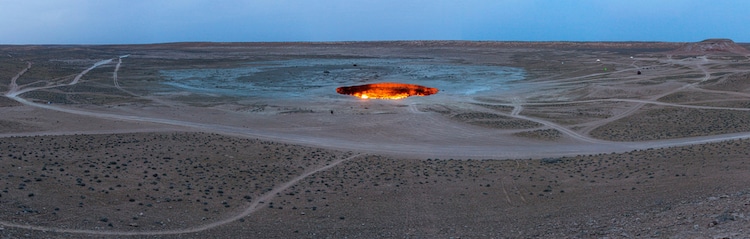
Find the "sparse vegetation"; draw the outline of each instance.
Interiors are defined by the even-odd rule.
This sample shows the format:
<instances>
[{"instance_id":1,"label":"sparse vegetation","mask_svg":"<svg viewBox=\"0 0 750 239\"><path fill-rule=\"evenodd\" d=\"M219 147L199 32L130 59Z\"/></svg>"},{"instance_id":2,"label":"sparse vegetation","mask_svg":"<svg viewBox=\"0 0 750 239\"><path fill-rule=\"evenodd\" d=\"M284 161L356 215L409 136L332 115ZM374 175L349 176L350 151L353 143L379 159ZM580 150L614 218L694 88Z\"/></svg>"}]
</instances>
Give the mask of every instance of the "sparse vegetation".
<instances>
[{"instance_id":1,"label":"sparse vegetation","mask_svg":"<svg viewBox=\"0 0 750 239\"><path fill-rule=\"evenodd\" d=\"M548 140L554 140L558 139L562 137L562 133L559 131L555 129L539 129L541 130L525 131L521 132L512 134L515 136L526 137L535 139Z\"/></svg>"},{"instance_id":2,"label":"sparse vegetation","mask_svg":"<svg viewBox=\"0 0 750 239\"><path fill-rule=\"evenodd\" d=\"M582 237L733 237L736 231L750 231L748 174L750 141L723 136L707 137L716 141L659 140L749 132L747 57L727 55L693 56L671 51L684 43L474 42L430 41L311 43L189 43L119 46L0 46L0 91L8 97L0 97L0 204L1 238L102 237L111 232L116 238L135 231L162 238L311 237L354 238L406 237L549 238ZM475 76L490 76L494 88L503 66L518 67L512 74L526 76L497 91L452 91L448 88L433 96L397 101L370 101L340 97L319 79L343 84L402 79L432 83L470 84ZM189 79L211 83L205 92L164 84L173 80L167 71L182 71ZM130 53L119 70L119 84L112 81L116 60L93 69L72 86L67 83L89 66ZM34 64L17 80L22 89L40 88L18 95L41 106L13 100L9 79L25 68L28 61ZM253 84L233 94L222 94L235 85L220 81L227 73L243 84ZM675 142L694 143L688 146L657 148ZM267 95L257 94L253 87L269 88Z\"/></svg>"},{"instance_id":3,"label":"sparse vegetation","mask_svg":"<svg viewBox=\"0 0 750 239\"><path fill-rule=\"evenodd\" d=\"M594 137L608 140L621 141L637 141L663 139L669 139L687 137L711 135L742 132L750 131L750 112L744 111L714 110L691 109L664 107L653 106L645 108L642 112L632 115L620 120L607 124L592 131L591 134Z\"/></svg>"},{"instance_id":4,"label":"sparse vegetation","mask_svg":"<svg viewBox=\"0 0 750 239\"><path fill-rule=\"evenodd\" d=\"M340 153L320 149L299 147L263 141L229 138L213 134L189 133L148 134L62 136L10 138L0 139L0 144L3 154L0 158L0 170L5 172L0 188L4 188L3 198L12 199L4 202L6 209L9 204L20 203L27 205L20 209L32 219L38 217L54 219L61 226L85 228L84 221L97 221L108 222L115 228L127 228L133 220L159 221L158 225L146 224L139 228L179 228L221 218L244 206L273 186L299 174L307 168L341 157ZM0 217L6 218L16 214L18 210L10 210ZM134 212L140 212L130 219Z\"/></svg>"}]
</instances>

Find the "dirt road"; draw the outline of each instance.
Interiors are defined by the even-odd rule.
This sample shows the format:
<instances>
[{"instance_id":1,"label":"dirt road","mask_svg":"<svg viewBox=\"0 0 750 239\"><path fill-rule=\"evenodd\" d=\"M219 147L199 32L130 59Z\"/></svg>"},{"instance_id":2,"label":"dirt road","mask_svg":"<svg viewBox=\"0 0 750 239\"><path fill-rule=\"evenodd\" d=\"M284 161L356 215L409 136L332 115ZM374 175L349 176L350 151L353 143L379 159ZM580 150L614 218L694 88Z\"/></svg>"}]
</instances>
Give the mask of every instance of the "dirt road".
<instances>
[{"instance_id":1,"label":"dirt road","mask_svg":"<svg viewBox=\"0 0 750 239\"><path fill-rule=\"evenodd\" d=\"M144 122L171 126L167 130L201 131L246 138L256 138L280 142L359 152L355 155L308 168L304 173L277 185L247 205L230 214L222 215L223 219L206 224L178 229L149 231L117 231L70 229L18 224L8 221L0 222L2 226L44 231L91 235L136 236L169 235L198 232L228 224L249 216L261 209L263 202L271 201L278 194L307 178L365 154L394 155L401 157L475 159L515 159L597 154L700 144L736 139L750 139L750 132L746 132L635 142L616 142L594 138L588 134L591 130L634 115L647 106L653 105L679 108L730 111L750 111L750 108L709 106L663 102L658 100L663 97L688 90L730 95L740 100L750 97L749 93L702 89L700 84L710 80L718 69L724 74L738 73L742 70L713 68L717 62L706 58L666 59L651 59L651 65L637 63L632 60L607 60L600 63L628 67L608 72L600 72L601 65L593 64L578 68L574 71L533 80L526 85L531 89L506 98L500 97L483 101L470 97L440 98L432 102L415 100L391 104L377 101L347 102L333 98L316 99L322 105L340 106L343 112L312 110L291 107L282 112L262 113L233 112L231 104L215 106L190 106L169 97L137 95L127 90L138 85L125 84L126 90L120 84L121 65L128 54L117 58L111 81L107 78L105 83L80 80L92 70L113 62L115 58L98 61L77 73L72 81L66 84L49 79L46 85L18 85L16 81L32 68L32 61L12 78L5 96L22 104L17 109L61 112L80 116L112 120L112 129L93 129L86 131L25 132L0 134L5 137L57 134L101 134L135 132L139 130L118 131L118 121ZM57 89L72 85L94 83L98 86L112 84L115 90L122 91L140 100L148 100L147 106L107 105L45 104L22 94L35 91L58 93ZM542 106L552 108L558 105L617 103L629 103L615 114L571 126L529 113L535 107ZM463 113L471 120L498 118L540 124L531 128L496 128L473 125L453 118ZM659 86L664 88L649 91L648 87L637 88L640 98L617 95L620 85L657 84L649 81L674 74L704 76L676 80ZM509 204L526 203L528 194L517 186L513 179L506 177L498 178L503 194L501 198ZM517 137L513 133L550 128L561 133L561 139L549 141ZM641 79L631 73L641 67L662 67L675 66L652 75L650 79ZM605 94L589 98L574 98L593 93ZM143 132L158 131L144 126ZM545 97L559 97L547 102ZM77 94L80 92L63 92L60 94ZM570 93L566 95L553 95L559 92ZM613 92L615 96L606 95Z\"/></svg>"}]
</instances>

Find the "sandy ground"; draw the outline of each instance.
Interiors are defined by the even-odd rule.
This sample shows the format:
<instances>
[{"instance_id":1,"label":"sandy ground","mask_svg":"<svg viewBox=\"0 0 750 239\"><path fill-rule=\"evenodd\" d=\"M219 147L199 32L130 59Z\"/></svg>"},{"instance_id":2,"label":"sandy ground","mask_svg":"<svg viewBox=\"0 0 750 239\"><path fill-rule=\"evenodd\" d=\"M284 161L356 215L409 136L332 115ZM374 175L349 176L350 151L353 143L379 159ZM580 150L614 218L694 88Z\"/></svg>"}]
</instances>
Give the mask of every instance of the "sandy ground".
<instances>
[{"instance_id":1,"label":"sandy ground","mask_svg":"<svg viewBox=\"0 0 750 239\"><path fill-rule=\"evenodd\" d=\"M317 43L180 44L88 47L0 46L4 98L0 98L0 177L1 234L7 237L167 237L171 238L302 237L416 237L513 238L540 237L656 237L660 238L711 237L745 238L748 234L750 197L746 183L748 169L750 78L746 70L750 59L736 52L680 55L681 43L552 43L376 42L368 43ZM367 100L335 94L338 86L394 81L440 88L439 94L398 100Z\"/></svg>"}]
</instances>

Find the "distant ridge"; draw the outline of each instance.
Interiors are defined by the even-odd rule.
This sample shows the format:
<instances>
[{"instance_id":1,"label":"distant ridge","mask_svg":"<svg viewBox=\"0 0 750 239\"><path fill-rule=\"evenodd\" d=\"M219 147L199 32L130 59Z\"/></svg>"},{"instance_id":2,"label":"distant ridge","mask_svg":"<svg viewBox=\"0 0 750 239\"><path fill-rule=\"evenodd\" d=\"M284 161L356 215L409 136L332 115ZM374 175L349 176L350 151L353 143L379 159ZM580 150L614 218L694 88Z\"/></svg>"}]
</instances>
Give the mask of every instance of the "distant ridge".
<instances>
[{"instance_id":1,"label":"distant ridge","mask_svg":"<svg viewBox=\"0 0 750 239\"><path fill-rule=\"evenodd\" d=\"M720 55L750 55L750 50L741 46L737 44L731 39L709 39L694 43L689 43L669 53L676 55L705 55L709 54Z\"/></svg>"},{"instance_id":2,"label":"distant ridge","mask_svg":"<svg viewBox=\"0 0 750 239\"><path fill-rule=\"evenodd\" d=\"M638 49L656 52L659 51L663 52L678 48L687 44L682 42L643 42L639 41L609 42L582 41L578 42L574 41L479 41L457 40L396 40L394 41L341 41L319 42L181 42L127 45L121 46L134 47L155 47L159 48L164 47L191 48L214 47L313 47L428 47L468 47L533 48L558 49L587 49L598 50L621 49Z\"/></svg>"}]
</instances>

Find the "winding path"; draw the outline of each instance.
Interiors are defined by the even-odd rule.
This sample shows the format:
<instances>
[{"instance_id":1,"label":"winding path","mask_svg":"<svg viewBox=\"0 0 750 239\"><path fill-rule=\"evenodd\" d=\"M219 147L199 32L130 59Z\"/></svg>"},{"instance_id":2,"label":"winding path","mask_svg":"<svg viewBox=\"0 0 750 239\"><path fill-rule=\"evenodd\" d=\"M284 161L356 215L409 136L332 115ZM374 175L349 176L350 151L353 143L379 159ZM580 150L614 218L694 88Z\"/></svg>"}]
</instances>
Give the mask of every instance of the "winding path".
<instances>
[{"instance_id":1,"label":"winding path","mask_svg":"<svg viewBox=\"0 0 750 239\"><path fill-rule=\"evenodd\" d=\"M17 80L24 74L32 67L32 63L31 62L27 62L27 67L22 70L13 77L12 77L9 85L9 89L6 93L6 95L10 95L13 94L19 90L19 87L17 83Z\"/></svg>"},{"instance_id":2,"label":"winding path","mask_svg":"<svg viewBox=\"0 0 750 239\"><path fill-rule=\"evenodd\" d=\"M358 150L366 152L424 155L429 150L439 154L444 150L445 155L460 154L480 156L507 157L517 157L514 153L495 146L476 146L457 148L449 148L437 149L433 146L423 146L381 143L377 145L367 145L342 139L323 138L309 135L298 135L293 132L287 132L252 128L238 127L208 123L201 123L181 120L99 112L95 112L82 109L67 108L55 105L35 103L18 96L22 93L35 90L58 87L63 85L46 85L48 86L24 88L16 87L5 95L23 104L30 106L74 114L109 119L157 123L197 129L204 131L233 135L256 137L287 142L341 149ZM514 109L509 113L499 113L502 115L524 120L532 121L557 130L577 141L584 144L590 144L593 148L565 152L578 154L610 152L659 147L663 145L690 145L698 142L717 141L736 138L738 134L724 135L716 135L703 137L674 139L646 142L619 142L607 141L593 138L587 135L586 131L580 132L572 130L564 126L538 118L521 115L524 105L543 105L566 104L600 102L632 102L638 104L634 107L613 117L594 122L587 128L592 128L630 115L646 104L650 104L699 109L712 109L750 111L750 109L675 104L655 101L656 99L698 83L691 83L652 97L648 100L628 99L606 99L545 103L529 103L515 97L510 104L496 104L510 106ZM430 117L412 118L413 120L433 124L438 127L456 132L462 132L460 137L488 137L487 133L478 132L466 133L456 125L447 123L438 119L433 119L434 115L427 114ZM78 83L80 78L88 72L102 65L112 62L114 58L100 61L79 73L73 81L69 84ZM118 87L117 73L124 57L129 55L120 56L113 75L113 83ZM707 80L711 74L701 66L706 60L702 59L696 66L703 71L705 75L700 82ZM417 115L418 109L412 104L407 110L412 115ZM324 130L320 127L308 127L307 130ZM554 149L546 149L548 154L555 153ZM428 134L424 135L440 137L440 134ZM520 148L516 150L530 150L527 148ZM28 67L18 74L20 75L26 71Z\"/></svg>"},{"instance_id":3,"label":"winding path","mask_svg":"<svg viewBox=\"0 0 750 239\"><path fill-rule=\"evenodd\" d=\"M637 105L617 115L588 126L592 127L631 115L645 105L650 104L689 108L750 111L748 108L734 108L675 104L656 101L661 97L693 86L710 78L710 74L703 66L705 59L694 66L703 71L705 75L700 82L685 85L652 97L647 100L629 99L606 99L547 103L530 103L516 98L509 104L496 104L514 107L510 113L501 113L505 116L536 122L557 130L577 141L577 145L584 149L556 152L554 148L550 151L561 155L606 152L689 145L743 138L750 138L750 132L690 138L685 138L644 142L617 142L595 139L584 133L577 132L561 125L541 119L522 115L524 106L605 102L631 102ZM360 144L356 142L347 142L347 140L325 139L319 137L303 136L269 130L237 127L216 124L202 123L180 120L88 111L83 109L67 108L54 105L35 103L18 96L23 93L35 90L66 86L61 84L27 88L19 87L16 82L18 78L31 68L32 64L28 62L27 67L12 78L9 89L5 96L28 106L86 116L109 119L157 123L198 129L222 134L258 137L286 142L307 144L325 147L367 151L371 147L380 147L380 150L404 154L414 153L419 154L420 150L432 150L434 146L423 149L410 145L393 145L385 143L376 146ZM80 234L126 236L167 235L197 232L225 225L247 216L261 209L260 203L274 198L276 194L285 190L311 175L331 168L361 155L356 155L333 161L326 165L313 169L275 187L270 191L257 198L242 211L215 222L203 225L174 230L152 231L114 231L67 229L18 224L0 221L0 225L26 229ZM476 153L482 155L509 155L513 153L501 152L507 149L494 146L478 146L476 147L434 149L459 154ZM112 62L114 58L97 62L77 75L68 85L75 85L88 72L98 67ZM117 73L125 55L119 57L113 73L113 84L117 88L124 91L119 85ZM421 113L413 103L405 110L413 116ZM583 79L592 75L564 79L565 80ZM428 117L423 119L431 123L439 121ZM442 124L446 127L457 127L454 125ZM506 200L510 203L510 199L506 196ZM452 130L462 130L458 128Z\"/></svg>"},{"instance_id":4,"label":"winding path","mask_svg":"<svg viewBox=\"0 0 750 239\"><path fill-rule=\"evenodd\" d=\"M76 76L68 85L74 85L78 83L82 77L84 75L90 71L98 67L99 66L110 63L114 60L112 59L106 59L108 60L104 60L97 62L92 66L83 71L77 75Z\"/></svg>"},{"instance_id":5,"label":"winding path","mask_svg":"<svg viewBox=\"0 0 750 239\"><path fill-rule=\"evenodd\" d=\"M257 198L241 212L223 219L211 223L182 229L170 230L144 231L118 231L96 230L70 229L19 224L2 221L0 221L0 225L7 227L21 228L31 230L48 231L62 233L84 234L93 235L122 236L143 236L166 235L181 234L198 232L214 228L231 223L249 215L263 208L259 205L264 202L272 199L279 193L287 189L313 174L330 169L344 162L355 158L362 155L358 154L349 157L332 161L325 165L306 172L288 181L276 186L271 190Z\"/></svg>"},{"instance_id":6,"label":"winding path","mask_svg":"<svg viewBox=\"0 0 750 239\"><path fill-rule=\"evenodd\" d=\"M122 64L122 59L125 58L129 57L131 55L125 55L118 57L118 61L113 72L113 83L116 88L127 93L132 94L132 93L123 89L120 85L118 79L118 73Z\"/></svg>"}]
</instances>

